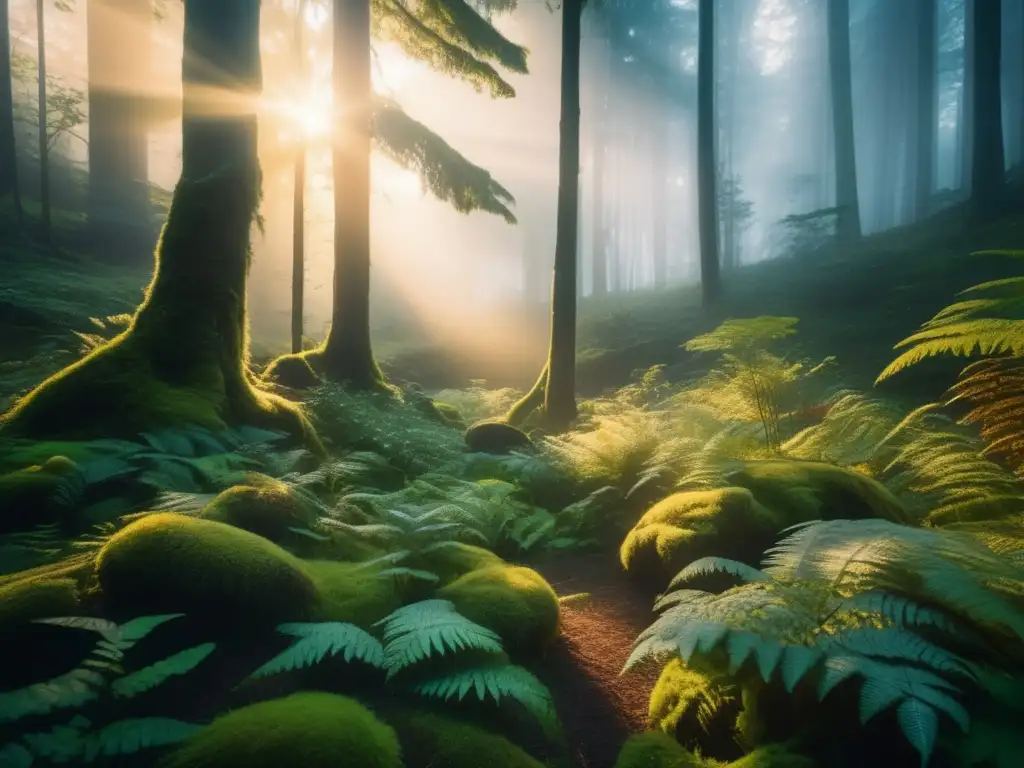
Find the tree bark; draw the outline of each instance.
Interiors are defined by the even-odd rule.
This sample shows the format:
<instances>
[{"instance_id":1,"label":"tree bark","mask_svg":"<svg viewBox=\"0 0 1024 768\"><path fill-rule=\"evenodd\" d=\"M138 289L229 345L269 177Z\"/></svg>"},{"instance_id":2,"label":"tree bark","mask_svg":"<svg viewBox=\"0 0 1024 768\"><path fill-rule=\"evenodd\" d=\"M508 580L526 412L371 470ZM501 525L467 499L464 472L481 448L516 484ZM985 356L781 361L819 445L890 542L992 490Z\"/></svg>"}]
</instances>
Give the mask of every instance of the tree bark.
<instances>
[{"instance_id":1,"label":"tree bark","mask_svg":"<svg viewBox=\"0 0 1024 768\"><path fill-rule=\"evenodd\" d=\"M721 296L721 283L718 244L718 229L715 150L714 71L714 35L713 0L700 0L699 9L698 74L698 196L702 301L705 308L709 308L718 303Z\"/></svg>"},{"instance_id":2,"label":"tree bark","mask_svg":"<svg viewBox=\"0 0 1024 768\"><path fill-rule=\"evenodd\" d=\"M87 0L88 120L88 222L91 235L99 251L121 261L136 261L148 257L155 233L152 226L148 179L148 116L143 95L149 91L152 81L150 62L153 38L149 33L153 13L151 0Z\"/></svg>"},{"instance_id":3,"label":"tree bark","mask_svg":"<svg viewBox=\"0 0 1024 768\"><path fill-rule=\"evenodd\" d=\"M577 300L576 288L577 256L578 184L580 165L580 65L582 0L564 0L562 16L561 86L559 168L559 181L556 242L552 298L551 337L549 354L548 375L544 404L544 421L547 428L555 431L567 429L577 415L575 388Z\"/></svg>"},{"instance_id":4,"label":"tree bark","mask_svg":"<svg viewBox=\"0 0 1024 768\"><path fill-rule=\"evenodd\" d=\"M652 249L653 282L655 288L663 288L667 283L668 261L667 234L668 229L668 119L666 114L656 105L650 118L651 138L650 156L652 161L651 169L652 185L652 224L653 228Z\"/></svg>"},{"instance_id":5,"label":"tree bark","mask_svg":"<svg viewBox=\"0 0 1024 768\"><path fill-rule=\"evenodd\" d=\"M18 193L18 174L14 122L13 93L13 81L12 76L9 13L9 0L0 0L0 199L11 195L20 220L20 201Z\"/></svg>"},{"instance_id":6,"label":"tree bark","mask_svg":"<svg viewBox=\"0 0 1024 768\"><path fill-rule=\"evenodd\" d=\"M915 203L915 219L925 218L930 212L935 170L935 138L937 127L937 113L936 109L937 95L936 85L937 77L937 13L936 0L919 0L917 26L918 34L917 45L918 77L916 186Z\"/></svg>"},{"instance_id":7,"label":"tree bark","mask_svg":"<svg viewBox=\"0 0 1024 768\"><path fill-rule=\"evenodd\" d=\"M335 217L334 228L334 290L332 324L323 351L323 371L327 378L356 390L371 390L384 388L384 378L373 356L370 335L370 288L371 266L370 238L371 160L371 17L369 0L335 0L333 26L333 83L336 114L332 155Z\"/></svg>"},{"instance_id":8,"label":"tree bark","mask_svg":"<svg viewBox=\"0 0 1024 768\"><path fill-rule=\"evenodd\" d=\"M1005 182L1005 161L1002 119L1001 70L1001 11L999 2L980 2L974 1L974 27L976 35L974 49L974 119L972 159L972 206L976 214L987 217L1000 201Z\"/></svg>"},{"instance_id":9,"label":"tree bark","mask_svg":"<svg viewBox=\"0 0 1024 768\"><path fill-rule=\"evenodd\" d=\"M846 241L858 239L861 234L861 227L858 195L853 116L849 20L849 0L828 0L827 13L829 58L833 120L833 129L835 134L836 190L836 205L839 210L837 220L837 238Z\"/></svg>"}]
</instances>

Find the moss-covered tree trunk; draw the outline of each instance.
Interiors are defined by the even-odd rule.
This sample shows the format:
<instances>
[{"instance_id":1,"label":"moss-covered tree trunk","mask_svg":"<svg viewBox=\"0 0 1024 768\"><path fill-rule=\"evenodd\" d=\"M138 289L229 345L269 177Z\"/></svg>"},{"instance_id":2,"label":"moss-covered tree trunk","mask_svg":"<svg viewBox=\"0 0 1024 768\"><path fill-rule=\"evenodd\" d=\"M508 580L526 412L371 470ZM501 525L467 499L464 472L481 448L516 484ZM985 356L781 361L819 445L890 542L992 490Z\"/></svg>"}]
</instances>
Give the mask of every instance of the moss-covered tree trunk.
<instances>
[{"instance_id":1,"label":"moss-covered tree trunk","mask_svg":"<svg viewBox=\"0 0 1024 768\"><path fill-rule=\"evenodd\" d=\"M295 405L253 389L247 367L246 283L250 254L250 230L258 205L260 178L257 156L256 100L261 84L259 37L260 0L186 0L184 25L182 155L182 171L157 248L155 275L130 327L116 339L41 384L4 416L5 430L22 436L76 438L131 437L141 431L193 423L213 430L234 422L248 422L286 429L317 445L315 436Z\"/></svg>"},{"instance_id":2,"label":"moss-covered tree trunk","mask_svg":"<svg viewBox=\"0 0 1024 768\"><path fill-rule=\"evenodd\" d=\"M45 4L43 0L37 0L36 7L37 35L37 92L38 118L37 122L38 136L40 203L41 216L39 233L43 242L49 244L51 237L51 209L50 200L48 116L45 27Z\"/></svg>"},{"instance_id":3,"label":"moss-covered tree trunk","mask_svg":"<svg viewBox=\"0 0 1024 768\"><path fill-rule=\"evenodd\" d=\"M372 116L370 0L334 0L333 86L336 110L332 159L335 209L334 237L335 259L332 325L323 352L321 367L326 377L356 390L379 389L385 382L374 359L370 337L370 208Z\"/></svg>"}]
</instances>

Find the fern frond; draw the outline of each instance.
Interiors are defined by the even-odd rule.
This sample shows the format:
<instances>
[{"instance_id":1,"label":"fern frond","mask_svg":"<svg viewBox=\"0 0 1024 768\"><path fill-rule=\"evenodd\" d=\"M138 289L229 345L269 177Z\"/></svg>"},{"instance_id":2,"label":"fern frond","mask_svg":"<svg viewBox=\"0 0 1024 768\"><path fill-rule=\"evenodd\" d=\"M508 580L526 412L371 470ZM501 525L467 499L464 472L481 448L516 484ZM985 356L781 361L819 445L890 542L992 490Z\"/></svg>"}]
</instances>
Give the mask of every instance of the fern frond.
<instances>
[{"instance_id":1,"label":"fern frond","mask_svg":"<svg viewBox=\"0 0 1024 768\"><path fill-rule=\"evenodd\" d=\"M188 673L201 663L216 647L216 643L205 643L180 652L128 675L119 678L113 681L111 688L114 694L119 697L130 698L155 688L171 677Z\"/></svg>"},{"instance_id":2,"label":"fern frond","mask_svg":"<svg viewBox=\"0 0 1024 768\"><path fill-rule=\"evenodd\" d=\"M295 623L283 624L278 627L279 632L300 639L288 648L253 672L250 678L261 678L315 665L327 658L340 654L346 663L358 660L376 668L384 668L385 660L384 648L378 640L364 630L350 623L338 622L322 622L318 623Z\"/></svg>"},{"instance_id":3,"label":"fern frond","mask_svg":"<svg viewBox=\"0 0 1024 768\"><path fill-rule=\"evenodd\" d=\"M998 318L982 318L950 323L923 329L897 344L895 348L910 347L885 368L876 380L876 385L902 370L929 357L944 355L964 356L979 355L988 356L1006 354L1024 356L1024 321Z\"/></svg>"},{"instance_id":4,"label":"fern frond","mask_svg":"<svg viewBox=\"0 0 1024 768\"><path fill-rule=\"evenodd\" d=\"M668 589L672 590L686 582L700 576L723 572L736 576L745 582L771 582L772 578L760 570L739 561L716 557L705 557L692 562L676 575L669 584Z\"/></svg>"},{"instance_id":5,"label":"fern frond","mask_svg":"<svg viewBox=\"0 0 1024 768\"><path fill-rule=\"evenodd\" d=\"M497 654L502 652L500 638L496 633L471 621L458 613L453 603L445 600L432 599L418 602L398 609L376 624L384 626L384 666L387 670L389 678L401 671L435 654L444 655L453 651L474 650Z\"/></svg>"},{"instance_id":6,"label":"fern frond","mask_svg":"<svg viewBox=\"0 0 1024 768\"><path fill-rule=\"evenodd\" d=\"M179 743L189 738L200 730L202 726L168 718L148 717L120 720L104 727L97 732L86 737L84 745L84 757L86 762L92 762L98 757L111 757L134 754L144 749L166 746Z\"/></svg>"},{"instance_id":7,"label":"fern frond","mask_svg":"<svg viewBox=\"0 0 1024 768\"><path fill-rule=\"evenodd\" d=\"M43 683L37 683L15 691L0 692L0 723L11 722L30 716L47 714L55 710L82 706L98 697L98 689L106 683L105 678L97 672L86 668L79 668Z\"/></svg>"},{"instance_id":8,"label":"fern frond","mask_svg":"<svg viewBox=\"0 0 1024 768\"><path fill-rule=\"evenodd\" d=\"M412 689L421 695L449 700L455 698L461 701L471 692L481 701L486 701L488 697L498 704L504 697L516 701L545 727L550 728L556 721L554 703L550 692L538 678L522 667L507 664L499 665L492 664L468 667L419 682Z\"/></svg>"}]
</instances>

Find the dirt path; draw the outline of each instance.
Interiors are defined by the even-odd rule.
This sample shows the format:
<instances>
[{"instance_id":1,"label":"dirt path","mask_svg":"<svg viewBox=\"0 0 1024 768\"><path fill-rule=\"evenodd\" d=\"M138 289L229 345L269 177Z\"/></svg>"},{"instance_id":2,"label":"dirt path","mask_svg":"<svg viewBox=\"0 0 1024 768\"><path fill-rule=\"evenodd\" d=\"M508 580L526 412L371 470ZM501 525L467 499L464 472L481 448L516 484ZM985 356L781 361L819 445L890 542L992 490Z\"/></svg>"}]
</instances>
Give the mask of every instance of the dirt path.
<instances>
[{"instance_id":1,"label":"dirt path","mask_svg":"<svg viewBox=\"0 0 1024 768\"><path fill-rule=\"evenodd\" d=\"M657 671L619 676L636 636L650 624L652 597L630 584L614 555L568 555L532 564L552 585L560 596L589 592L589 598L563 604L563 629L561 637L536 670L552 691L577 768L612 768L623 742L632 733L644 730L650 692L657 678Z\"/></svg>"}]
</instances>

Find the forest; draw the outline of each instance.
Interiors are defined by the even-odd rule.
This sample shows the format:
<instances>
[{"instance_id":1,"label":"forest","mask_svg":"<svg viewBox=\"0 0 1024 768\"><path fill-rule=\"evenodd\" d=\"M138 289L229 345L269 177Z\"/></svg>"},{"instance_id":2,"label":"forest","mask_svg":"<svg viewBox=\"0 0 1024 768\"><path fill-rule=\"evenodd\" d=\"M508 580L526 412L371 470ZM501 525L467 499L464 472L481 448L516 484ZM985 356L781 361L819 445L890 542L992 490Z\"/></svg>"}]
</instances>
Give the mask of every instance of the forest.
<instances>
[{"instance_id":1,"label":"forest","mask_svg":"<svg viewBox=\"0 0 1024 768\"><path fill-rule=\"evenodd\" d=\"M0 0L0 647L0 768L60 765L282 768L1018 768L1024 764L1024 134L1024 0Z\"/></svg>"}]
</instances>

